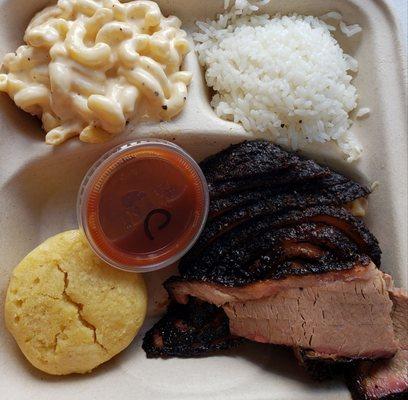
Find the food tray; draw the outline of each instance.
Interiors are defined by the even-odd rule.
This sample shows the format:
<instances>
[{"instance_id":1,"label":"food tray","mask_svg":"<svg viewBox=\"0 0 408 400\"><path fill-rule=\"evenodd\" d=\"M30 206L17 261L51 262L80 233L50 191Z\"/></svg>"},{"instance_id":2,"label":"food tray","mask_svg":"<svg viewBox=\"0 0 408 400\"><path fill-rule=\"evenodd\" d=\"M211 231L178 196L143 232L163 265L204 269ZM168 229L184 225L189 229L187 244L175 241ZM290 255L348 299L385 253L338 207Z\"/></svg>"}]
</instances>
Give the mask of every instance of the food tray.
<instances>
[{"instance_id":1,"label":"food tray","mask_svg":"<svg viewBox=\"0 0 408 400\"><path fill-rule=\"evenodd\" d=\"M198 160L233 143L253 137L238 125L220 120L209 106L210 95L195 54L191 51L185 64L194 74L185 109L178 118L168 123L130 123L125 133L107 144L91 145L74 140L55 148L44 145L40 123L16 108L6 95L0 95L0 224L2 231L0 246L0 398L5 400L48 399L68 400L95 399L225 399L314 400L349 399L350 395L344 385L336 381L322 384L312 383L295 363L290 351L259 344L250 344L231 352L201 359L147 360L141 348L142 331L127 350L87 376L52 377L35 370L24 359L14 341L4 328L3 303L10 272L25 254L49 236L77 226L75 211L76 194L81 180L89 166L104 152L127 139L150 136L171 140L181 145ZM408 147L405 82L406 64L395 15L384 0L274 0L262 11L288 13L293 12L320 15L332 10L342 12L346 23L359 23L364 31L349 40L337 33L337 38L345 51L359 59L360 71L355 80L360 96L360 105L371 109L370 117L355 122L353 129L365 147L362 160L349 166L329 147L309 148L306 153L340 170L367 181L377 181L381 184L371 197L367 225L378 236L383 252L383 269L392 274L397 285L407 287L407 165ZM0 58L20 45L24 30L33 14L49 2L42 0L0 0ZM195 29L194 20L212 17L223 8L223 0L157 0L164 14L176 14L183 22L184 28L189 32ZM149 317L145 324L146 330L163 309L166 297L160 285L162 280L173 272L172 268L147 276L150 294Z\"/></svg>"}]
</instances>

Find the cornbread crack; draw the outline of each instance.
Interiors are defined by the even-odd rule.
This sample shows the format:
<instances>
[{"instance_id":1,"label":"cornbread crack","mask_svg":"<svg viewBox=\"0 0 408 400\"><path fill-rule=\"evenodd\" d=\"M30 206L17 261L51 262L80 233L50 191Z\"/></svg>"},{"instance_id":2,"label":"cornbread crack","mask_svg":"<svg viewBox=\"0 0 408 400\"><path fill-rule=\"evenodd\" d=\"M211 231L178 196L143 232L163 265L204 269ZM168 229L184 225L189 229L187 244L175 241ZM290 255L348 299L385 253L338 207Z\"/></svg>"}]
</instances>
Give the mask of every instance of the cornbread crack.
<instances>
[{"instance_id":1,"label":"cornbread crack","mask_svg":"<svg viewBox=\"0 0 408 400\"><path fill-rule=\"evenodd\" d=\"M105 352L109 351L98 341L97 336L96 327L84 318L81 312L84 305L80 303L75 301L67 292L69 284L69 279L68 272L64 271L58 263L57 266L58 270L64 275L64 288L62 294L63 298L77 308L78 318L82 325L89 329L93 331L94 342L102 348ZM58 342L58 337L64 330L58 333L55 337L56 344L54 345L56 350Z\"/></svg>"},{"instance_id":2,"label":"cornbread crack","mask_svg":"<svg viewBox=\"0 0 408 400\"><path fill-rule=\"evenodd\" d=\"M64 332L64 329L61 330L61 331L56 334L54 338L54 342L53 349L54 353L56 353L58 344L58 339L60 335Z\"/></svg>"}]
</instances>

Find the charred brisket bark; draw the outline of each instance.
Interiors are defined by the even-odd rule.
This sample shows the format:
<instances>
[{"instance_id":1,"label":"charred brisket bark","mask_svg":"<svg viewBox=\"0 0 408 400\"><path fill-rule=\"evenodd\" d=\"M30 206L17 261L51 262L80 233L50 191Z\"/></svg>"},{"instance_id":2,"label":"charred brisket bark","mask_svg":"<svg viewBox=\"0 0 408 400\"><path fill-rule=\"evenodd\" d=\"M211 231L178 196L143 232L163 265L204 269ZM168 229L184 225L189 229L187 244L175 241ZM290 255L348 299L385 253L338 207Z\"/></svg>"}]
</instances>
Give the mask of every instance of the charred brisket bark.
<instances>
[{"instance_id":1,"label":"charred brisket bark","mask_svg":"<svg viewBox=\"0 0 408 400\"><path fill-rule=\"evenodd\" d=\"M323 381L331 379L337 376L343 375L346 368L355 368L356 360L344 358L333 358L327 357L325 358L311 350L299 348L294 349L295 356L301 366L303 366L311 378L317 381Z\"/></svg>"},{"instance_id":2,"label":"charred brisket bark","mask_svg":"<svg viewBox=\"0 0 408 400\"><path fill-rule=\"evenodd\" d=\"M209 181L208 185L211 197L214 199L241 192L243 191L269 187L278 187L284 185L288 185L302 183L309 180L324 178L330 176L330 169L320 166L313 161L308 160L297 164L291 169L287 169L279 171L275 174L266 175L257 177L245 178L228 181L214 182Z\"/></svg>"},{"instance_id":3,"label":"charred brisket bark","mask_svg":"<svg viewBox=\"0 0 408 400\"><path fill-rule=\"evenodd\" d=\"M326 206L320 206L301 210L296 210L285 213L249 219L233 229L226 223L229 228L223 231L223 225L211 224L204 232L202 237L193 248L181 261L179 265L180 274L187 279L208 281L224 284L230 286L241 286L260 279L271 278L279 279L284 277L276 264L270 265L269 270L249 269L242 254L258 252L262 250L269 254L284 238L283 236L258 250L254 246L262 241L264 236L268 237L275 232L284 227L296 226L307 222L327 225L332 228L332 237L336 231L339 236L333 244L332 249L339 249L343 246L350 245L353 241L353 251L346 250L355 257L344 261L356 262L360 259L357 255L364 255L370 257L374 262L379 263L381 252L376 239L368 230L361 220L353 216L344 209ZM303 235L296 237L300 231L296 231L286 239L295 242L307 242L309 239ZM331 266L320 263L320 273L328 272ZM350 264L344 262L344 269L350 268ZM313 234L309 228L310 240L314 239ZM316 273L316 269L312 270L308 273ZM265 274L270 271L270 275Z\"/></svg>"},{"instance_id":4,"label":"charred brisket bark","mask_svg":"<svg viewBox=\"0 0 408 400\"><path fill-rule=\"evenodd\" d=\"M209 219L219 216L229 211L259 202L267 202L275 205L277 211L279 210L295 208L303 208L317 204L324 205L341 205L362 197L366 197L370 192L367 188L338 174L334 173L330 176L323 179L298 185L293 185L289 188L264 188L237 193L214 200L210 203Z\"/></svg>"},{"instance_id":5,"label":"charred brisket bark","mask_svg":"<svg viewBox=\"0 0 408 400\"><path fill-rule=\"evenodd\" d=\"M358 252L358 247L340 231L333 227L314 223L305 223L295 226L263 231L256 241L252 239L251 229L243 231L241 235L235 235L219 242L194 263L189 264L188 268L179 267L182 277L188 280L194 280L217 283L227 286L241 286L264 279L281 279L289 275L304 275L314 273L321 273L351 268L359 261L367 263L369 259ZM307 259L306 254L301 257L293 257L287 255L283 248L284 244L289 242L298 243L314 243L322 249L322 256L317 259ZM255 224L249 228L256 228ZM303 262L299 262L302 257Z\"/></svg>"},{"instance_id":6,"label":"charred brisket bark","mask_svg":"<svg viewBox=\"0 0 408 400\"><path fill-rule=\"evenodd\" d=\"M296 210L300 210L312 207L327 205L336 205L340 206L355 199L348 195L347 189L342 184L340 188L335 188L327 189L325 192L305 193L294 192L281 194L275 194L269 198L265 198L254 201L242 206L223 213L215 218L209 220L203 232L192 253L197 252L206 245L210 244L214 239L245 222L252 219L270 215L279 214L285 211Z\"/></svg>"},{"instance_id":7,"label":"charred brisket bark","mask_svg":"<svg viewBox=\"0 0 408 400\"><path fill-rule=\"evenodd\" d=\"M238 179L252 178L275 173L292 167L301 162L302 160L299 156L287 152L267 141L248 141L234 145L208 158L201 163L201 167L208 181L212 183L217 182Z\"/></svg>"},{"instance_id":8,"label":"charred brisket bark","mask_svg":"<svg viewBox=\"0 0 408 400\"><path fill-rule=\"evenodd\" d=\"M206 355L210 353L235 347L244 341L245 339L232 336L229 329L228 320L223 309L196 299L191 298L187 304L183 305L173 302L169 306L165 316L150 330L145 335L142 346L146 353L148 358L157 358L180 357L185 358Z\"/></svg>"}]
</instances>

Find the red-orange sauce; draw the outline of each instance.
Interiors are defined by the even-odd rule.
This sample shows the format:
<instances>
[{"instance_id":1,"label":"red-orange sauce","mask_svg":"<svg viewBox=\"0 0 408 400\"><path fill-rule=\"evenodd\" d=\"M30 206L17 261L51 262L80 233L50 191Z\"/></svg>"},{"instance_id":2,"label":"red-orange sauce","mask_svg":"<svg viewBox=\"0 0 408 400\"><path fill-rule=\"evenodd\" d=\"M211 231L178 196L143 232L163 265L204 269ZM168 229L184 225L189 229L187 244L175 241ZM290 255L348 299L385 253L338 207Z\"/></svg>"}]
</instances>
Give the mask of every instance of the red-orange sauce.
<instances>
[{"instance_id":1,"label":"red-orange sauce","mask_svg":"<svg viewBox=\"0 0 408 400\"><path fill-rule=\"evenodd\" d=\"M145 147L135 150L121 158L113 161L96 179L89 196L87 206L88 228L93 240L102 252L116 262L137 266L143 266L157 263L172 257L187 246L200 228L205 210L205 196L202 182L196 170L180 155L163 148Z\"/></svg>"}]
</instances>

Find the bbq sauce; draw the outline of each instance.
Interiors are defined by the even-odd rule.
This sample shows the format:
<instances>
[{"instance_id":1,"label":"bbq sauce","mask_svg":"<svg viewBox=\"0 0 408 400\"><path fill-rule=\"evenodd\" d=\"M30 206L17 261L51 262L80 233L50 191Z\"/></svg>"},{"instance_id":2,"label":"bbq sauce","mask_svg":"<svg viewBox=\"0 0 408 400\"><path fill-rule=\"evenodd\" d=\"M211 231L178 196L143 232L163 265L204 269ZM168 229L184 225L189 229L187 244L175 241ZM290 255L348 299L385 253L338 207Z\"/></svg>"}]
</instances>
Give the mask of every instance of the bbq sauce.
<instances>
[{"instance_id":1,"label":"bbq sauce","mask_svg":"<svg viewBox=\"0 0 408 400\"><path fill-rule=\"evenodd\" d=\"M206 215L206 195L202 177L195 167L181 154L165 147L157 147L152 145L139 148L116 159L102 169L94 181L88 197L87 210L87 225L92 241L101 253L114 264L137 268L161 263L172 259L191 244L202 228Z\"/></svg>"}]
</instances>

